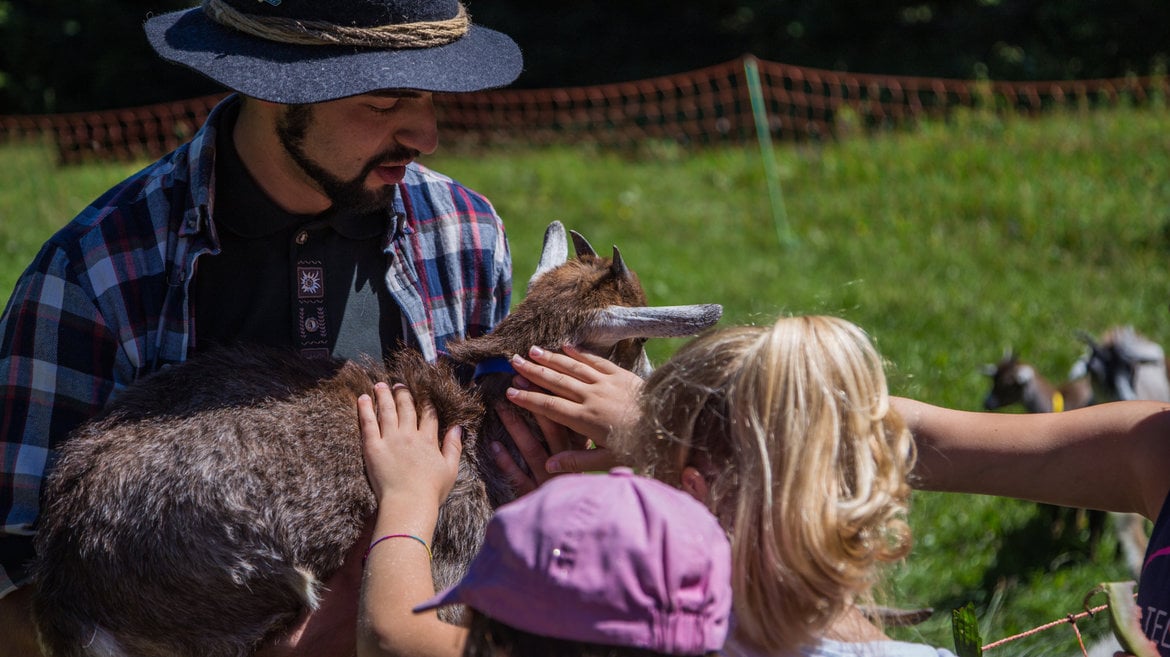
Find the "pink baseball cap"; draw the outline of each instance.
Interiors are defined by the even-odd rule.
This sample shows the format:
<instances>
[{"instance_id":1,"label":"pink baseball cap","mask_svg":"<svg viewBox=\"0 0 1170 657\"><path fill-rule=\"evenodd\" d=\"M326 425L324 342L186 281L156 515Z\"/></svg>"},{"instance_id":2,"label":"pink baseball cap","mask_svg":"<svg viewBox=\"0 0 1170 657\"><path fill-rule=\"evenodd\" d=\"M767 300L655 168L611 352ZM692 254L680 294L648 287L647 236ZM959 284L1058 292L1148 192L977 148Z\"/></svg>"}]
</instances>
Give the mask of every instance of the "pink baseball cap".
<instances>
[{"instance_id":1,"label":"pink baseball cap","mask_svg":"<svg viewBox=\"0 0 1170 657\"><path fill-rule=\"evenodd\" d=\"M725 533L709 510L685 493L625 468L616 468L607 474L580 474L555 477L533 492L499 508L487 527L485 541L462 581L413 609L417 612L463 603L493 619L525 632L548 637L606 645L637 647L667 654L696 655L721 649L727 635L732 596L730 580L730 547Z\"/></svg>"}]
</instances>

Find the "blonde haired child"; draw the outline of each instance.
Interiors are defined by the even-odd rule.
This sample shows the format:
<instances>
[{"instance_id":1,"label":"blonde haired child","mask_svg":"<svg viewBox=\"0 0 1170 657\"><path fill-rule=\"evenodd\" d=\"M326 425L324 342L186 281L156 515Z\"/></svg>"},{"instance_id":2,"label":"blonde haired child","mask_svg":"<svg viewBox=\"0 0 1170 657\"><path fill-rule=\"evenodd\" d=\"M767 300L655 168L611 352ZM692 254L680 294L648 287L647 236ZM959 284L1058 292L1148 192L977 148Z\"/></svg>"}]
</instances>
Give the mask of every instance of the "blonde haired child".
<instances>
[{"instance_id":1,"label":"blonde haired child","mask_svg":"<svg viewBox=\"0 0 1170 657\"><path fill-rule=\"evenodd\" d=\"M782 318L767 327L735 327L708 333L683 346L644 383L638 419L608 439L613 454L651 476L679 486L709 506L732 537L734 629L723 652L729 655L890 656L951 655L946 651L890 640L859 613L857 604L868 599L879 580L880 566L902 558L910 551L910 532L904 520L910 491L906 478L915 461L914 443L900 417L892 411L881 360L863 330L840 318L814 316ZM586 410L609 390L630 389L630 382L598 361L573 349L566 355L536 352L539 363L513 361L522 376L557 396L529 389L512 394L514 402L578 429L606 425ZM587 435L597 442L607 440L603 431Z\"/></svg>"}]
</instances>

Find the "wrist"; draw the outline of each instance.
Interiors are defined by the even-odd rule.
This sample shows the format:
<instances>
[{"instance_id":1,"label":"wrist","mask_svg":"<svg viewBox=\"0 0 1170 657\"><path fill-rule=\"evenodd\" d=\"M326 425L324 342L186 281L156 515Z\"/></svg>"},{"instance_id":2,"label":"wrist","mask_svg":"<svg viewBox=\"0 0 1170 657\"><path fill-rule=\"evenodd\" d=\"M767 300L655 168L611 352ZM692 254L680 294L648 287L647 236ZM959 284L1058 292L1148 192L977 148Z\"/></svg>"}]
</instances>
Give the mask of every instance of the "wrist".
<instances>
[{"instance_id":1,"label":"wrist","mask_svg":"<svg viewBox=\"0 0 1170 657\"><path fill-rule=\"evenodd\" d=\"M438 506L414 500L381 505L378 510L375 528L375 533L380 535L395 532L410 533L418 536L429 543L433 535L438 517Z\"/></svg>"},{"instance_id":2,"label":"wrist","mask_svg":"<svg viewBox=\"0 0 1170 657\"><path fill-rule=\"evenodd\" d=\"M406 533L393 533L379 536L373 539L363 554L363 564L367 562L371 553L376 547L385 542L391 540L402 539L417 542L425 551L429 562L433 560L433 554L431 546L431 541L414 534Z\"/></svg>"}]
</instances>

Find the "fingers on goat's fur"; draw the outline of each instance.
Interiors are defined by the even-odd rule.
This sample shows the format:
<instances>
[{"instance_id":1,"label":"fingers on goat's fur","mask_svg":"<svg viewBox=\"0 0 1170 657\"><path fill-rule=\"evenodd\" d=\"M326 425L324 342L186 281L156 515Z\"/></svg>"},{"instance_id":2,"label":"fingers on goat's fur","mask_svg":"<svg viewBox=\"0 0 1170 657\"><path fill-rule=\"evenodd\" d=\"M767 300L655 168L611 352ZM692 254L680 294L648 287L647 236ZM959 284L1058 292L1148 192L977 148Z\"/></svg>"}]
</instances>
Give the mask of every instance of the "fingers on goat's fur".
<instances>
[{"instance_id":1,"label":"fingers on goat's fur","mask_svg":"<svg viewBox=\"0 0 1170 657\"><path fill-rule=\"evenodd\" d=\"M444 431L451 426L459 425L472 432L476 430L484 409L476 394L461 385L451 365L446 361L427 363L420 353L414 350L404 349L396 354L389 364L386 375L388 382L401 383L409 389L417 407L428 406L434 408L441 427Z\"/></svg>"}]
</instances>

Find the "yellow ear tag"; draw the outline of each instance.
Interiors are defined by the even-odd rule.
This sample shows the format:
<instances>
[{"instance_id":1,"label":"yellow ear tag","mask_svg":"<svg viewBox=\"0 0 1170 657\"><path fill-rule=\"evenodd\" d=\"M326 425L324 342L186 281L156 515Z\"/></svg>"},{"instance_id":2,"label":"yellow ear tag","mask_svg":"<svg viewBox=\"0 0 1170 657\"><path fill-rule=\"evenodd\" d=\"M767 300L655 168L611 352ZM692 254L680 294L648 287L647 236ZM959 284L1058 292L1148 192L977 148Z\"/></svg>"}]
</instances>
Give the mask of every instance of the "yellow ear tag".
<instances>
[{"instance_id":1,"label":"yellow ear tag","mask_svg":"<svg viewBox=\"0 0 1170 657\"><path fill-rule=\"evenodd\" d=\"M1053 393L1052 400L1052 408L1053 412L1063 412L1064 408L1064 401L1062 393L1058 391Z\"/></svg>"}]
</instances>

